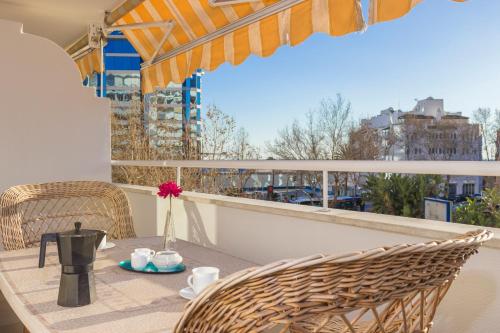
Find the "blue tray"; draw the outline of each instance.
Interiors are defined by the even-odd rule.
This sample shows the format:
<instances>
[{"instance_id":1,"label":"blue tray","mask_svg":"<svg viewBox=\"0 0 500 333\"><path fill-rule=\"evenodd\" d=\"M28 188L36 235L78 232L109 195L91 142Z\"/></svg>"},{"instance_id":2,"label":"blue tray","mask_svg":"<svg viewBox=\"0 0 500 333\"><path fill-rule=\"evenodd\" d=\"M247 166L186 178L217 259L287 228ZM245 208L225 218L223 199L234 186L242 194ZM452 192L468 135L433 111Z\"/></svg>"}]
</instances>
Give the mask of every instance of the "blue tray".
<instances>
[{"instance_id":1,"label":"blue tray","mask_svg":"<svg viewBox=\"0 0 500 333\"><path fill-rule=\"evenodd\" d=\"M184 263L179 264L160 271L153 263L149 262L146 267L142 270L135 270L131 265L131 261L132 260L129 259L122 261L119 263L119 267L126 270L135 272L155 274L168 274L179 273L185 271L186 267Z\"/></svg>"}]
</instances>

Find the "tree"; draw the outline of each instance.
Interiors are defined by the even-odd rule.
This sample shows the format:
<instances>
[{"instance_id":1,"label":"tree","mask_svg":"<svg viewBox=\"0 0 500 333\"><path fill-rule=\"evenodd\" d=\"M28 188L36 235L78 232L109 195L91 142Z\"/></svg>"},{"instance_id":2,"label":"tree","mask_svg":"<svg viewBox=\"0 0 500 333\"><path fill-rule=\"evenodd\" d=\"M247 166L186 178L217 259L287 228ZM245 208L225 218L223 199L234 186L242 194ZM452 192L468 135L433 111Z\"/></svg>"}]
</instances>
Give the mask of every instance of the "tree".
<instances>
[{"instance_id":1,"label":"tree","mask_svg":"<svg viewBox=\"0 0 500 333\"><path fill-rule=\"evenodd\" d=\"M338 93L335 100L331 99L324 99L321 101L319 111L321 115L320 122L322 128L324 132L325 140L325 147L327 159L341 159L345 158L342 154L342 148L344 147L347 137L349 118L351 111L351 103L347 101ZM345 191L347 190L349 174L345 173L333 172L334 190L333 207L335 207L337 198L340 194L340 183L343 183Z\"/></svg>"},{"instance_id":2,"label":"tree","mask_svg":"<svg viewBox=\"0 0 500 333\"><path fill-rule=\"evenodd\" d=\"M341 150L346 140L349 120L351 109L351 103L343 98L341 94L337 94L335 100L331 99L323 99L320 103L319 113L320 115L320 126L324 133L325 143L325 147L327 155L327 159L338 159L341 154Z\"/></svg>"},{"instance_id":3,"label":"tree","mask_svg":"<svg viewBox=\"0 0 500 333\"><path fill-rule=\"evenodd\" d=\"M425 213L424 198L427 197L437 196L440 192L441 177L437 176L421 175L380 174L368 176L365 188L364 200L372 203L374 212L378 213L409 217L423 218Z\"/></svg>"},{"instance_id":4,"label":"tree","mask_svg":"<svg viewBox=\"0 0 500 333\"><path fill-rule=\"evenodd\" d=\"M341 147L341 158L349 160L377 160L384 153L383 150L382 143L383 139L377 130L370 127L366 124L362 124L358 127L351 127L348 134L348 142ZM361 173L351 173L346 176L344 174L344 184L346 192L347 190L347 184L349 177L355 186L355 191L360 186L362 179Z\"/></svg>"},{"instance_id":5,"label":"tree","mask_svg":"<svg viewBox=\"0 0 500 333\"><path fill-rule=\"evenodd\" d=\"M300 160L342 159L342 148L346 141L351 110L351 104L347 101L338 93L336 99L324 99L320 101L319 107L310 111L306 115L306 120L305 125L301 125L296 119L291 126L287 126L278 132L278 137L271 143L266 143L267 151L277 159ZM345 180L347 176L337 172L333 173L334 179L335 196L334 201L340 190L339 185L343 175ZM315 173L309 172L304 174L309 180L312 187L315 187L317 182L321 178ZM302 181L302 175L298 175L299 183Z\"/></svg>"},{"instance_id":6,"label":"tree","mask_svg":"<svg viewBox=\"0 0 500 333\"><path fill-rule=\"evenodd\" d=\"M324 135L321 129L318 117L318 111L309 111L306 115L306 121L304 125L301 125L298 120L294 120L291 126L286 126L282 129L278 131L278 135L272 143L267 142L266 147L269 154L278 159L293 160L317 160L325 158ZM298 172L297 182L301 185L305 179L314 189L317 185L318 178L315 172Z\"/></svg>"},{"instance_id":7,"label":"tree","mask_svg":"<svg viewBox=\"0 0 500 333\"><path fill-rule=\"evenodd\" d=\"M272 143L266 143L266 147L269 153L278 159L295 160L313 160L324 159L325 155L325 152L323 144L324 138L318 119L317 112L309 111L306 115L306 122L304 126L301 125L298 120L294 120L291 126L286 126L282 129L278 131L278 135Z\"/></svg>"},{"instance_id":8,"label":"tree","mask_svg":"<svg viewBox=\"0 0 500 333\"><path fill-rule=\"evenodd\" d=\"M260 155L258 148L254 146L250 143L249 134L244 127L240 127L236 132L234 136L234 141L233 139L234 144L232 150L233 158L237 160L241 160L258 159Z\"/></svg>"},{"instance_id":9,"label":"tree","mask_svg":"<svg viewBox=\"0 0 500 333\"><path fill-rule=\"evenodd\" d=\"M160 142L164 137L165 131L162 127L165 121L154 118L149 115L147 119L149 131L147 133L144 123L145 122L142 103L138 101L133 101L125 112L114 111L111 116L111 138L112 158L118 160L166 160L187 158L182 153L186 151L181 140L177 142ZM151 186L156 186L166 180L173 179L176 177L174 168L156 167L121 166L112 166L112 176L113 182L131 184ZM197 187L199 182L199 175L197 171L192 169L184 169L182 177L183 186L188 189L192 189ZM196 151L191 156L197 157Z\"/></svg>"},{"instance_id":10,"label":"tree","mask_svg":"<svg viewBox=\"0 0 500 333\"><path fill-rule=\"evenodd\" d=\"M459 223L477 225L489 227L500 227L500 188L492 188L488 189L485 189L482 199L473 198L468 198L465 204L457 208L453 216L453 220Z\"/></svg>"},{"instance_id":11,"label":"tree","mask_svg":"<svg viewBox=\"0 0 500 333\"><path fill-rule=\"evenodd\" d=\"M347 101L339 93L334 101L332 98L321 100L318 108L312 110L306 113L306 120L303 126L298 120L294 120L292 124L278 131L278 135L273 142L269 142L265 145L269 153L278 159L299 160L338 159L342 157L342 148L346 142L349 126L349 119L351 111L351 104Z\"/></svg>"},{"instance_id":12,"label":"tree","mask_svg":"<svg viewBox=\"0 0 500 333\"><path fill-rule=\"evenodd\" d=\"M483 149L484 155L487 160L491 160L494 156L494 144L496 137L496 131L499 127L495 127L500 125L500 112L496 111L496 121L493 123L492 117L492 113L490 108L479 108L473 112L473 118L475 122L479 124L482 136L483 142ZM496 122L499 124L494 124Z\"/></svg>"},{"instance_id":13,"label":"tree","mask_svg":"<svg viewBox=\"0 0 500 333\"><path fill-rule=\"evenodd\" d=\"M249 135L245 128L241 127L237 131L234 137L233 158L237 160L245 160L260 159L260 153L259 149L251 144L249 139ZM247 182L250 177L254 174L255 170L249 169L240 169L237 173L237 192L241 193L245 187Z\"/></svg>"},{"instance_id":14,"label":"tree","mask_svg":"<svg viewBox=\"0 0 500 333\"><path fill-rule=\"evenodd\" d=\"M202 154L205 159L214 160L221 160L228 159L235 160L258 159L260 155L259 150L251 144L248 132L242 127L236 129L236 123L234 118L224 112L214 105L210 105L202 128ZM211 193L240 194L243 190L248 179L254 172L254 170L223 170L212 169L208 170L203 170L203 177L202 186L204 190Z\"/></svg>"},{"instance_id":15,"label":"tree","mask_svg":"<svg viewBox=\"0 0 500 333\"><path fill-rule=\"evenodd\" d=\"M495 160L500 160L500 109L496 109L495 112L495 119L494 126L495 130L493 136L494 136L495 148Z\"/></svg>"},{"instance_id":16,"label":"tree","mask_svg":"<svg viewBox=\"0 0 500 333\"><path fill-rule=\"evenodd\" d=\"M375 160L379 159L382 153L382 139L377 130L370 127L366 124L362 124L358 127L352 127L349 129L347 142L340 147L340 154L343 159L356 160Z\"/></svg>"},{"instance_id":17,"label":"tree","mask_svg":"<svg viewBox=\"0 0 500 333\"><path fill-rule=\"evenodd\" d=\"M234 118L224 113L215 105L209 105L205 120L204 120L202 128L202 155L205 159L218 160L231 158L233 141L232 141L236 127L236 124Z\"/></svg>"},{"instance_id":18,"label":"tree","mask_svg":"<svg viewBox=\"0 0 500 333\"><path fill-rule=\"evenodd\" d=\"M396 145L398 141L398 135L392 124L391 123L390 127L384 130L380 133L381 139L382 156L384 160L394 160L394 152L395 154L394 148Z\"/></svg>"}]
</instances>

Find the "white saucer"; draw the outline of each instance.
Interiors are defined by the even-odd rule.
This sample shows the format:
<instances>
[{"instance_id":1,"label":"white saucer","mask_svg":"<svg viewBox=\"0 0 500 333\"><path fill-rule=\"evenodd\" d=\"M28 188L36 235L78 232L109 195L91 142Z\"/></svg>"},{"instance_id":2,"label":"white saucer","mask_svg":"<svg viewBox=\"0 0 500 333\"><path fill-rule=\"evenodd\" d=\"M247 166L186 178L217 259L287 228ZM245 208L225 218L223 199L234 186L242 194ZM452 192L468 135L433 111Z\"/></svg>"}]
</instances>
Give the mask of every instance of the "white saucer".
<instances>
[{"instance_id":1,"label":"white saucer","mask_svg":"<svg viewBox=\"0 0 500 333\"><path fill-rule=\"evenodd\" d=\"M188 300L193 300L196 296L192 288L191 287L188 287L184 288L179 291L179 295L184 298Z\"/></svg>"},{"instance_id":2,"label":"white saucer","mask_svg":"<svg viewBox=\"0 0 500 333\"><path fill-rule=\"evenodd\" d=\"M110 242L106 242L106 245L102 248L98 250L100 251L110 249L115 247L117 245L114 243Z\"/></svg>"}]
</instances>

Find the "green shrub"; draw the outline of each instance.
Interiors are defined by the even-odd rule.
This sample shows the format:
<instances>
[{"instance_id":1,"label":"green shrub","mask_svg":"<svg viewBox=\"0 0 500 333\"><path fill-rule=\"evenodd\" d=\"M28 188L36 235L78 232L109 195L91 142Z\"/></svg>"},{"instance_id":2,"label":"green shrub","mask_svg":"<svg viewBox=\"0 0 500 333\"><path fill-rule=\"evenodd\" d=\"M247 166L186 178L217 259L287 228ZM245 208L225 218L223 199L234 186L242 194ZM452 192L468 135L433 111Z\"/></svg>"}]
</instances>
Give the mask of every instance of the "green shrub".
<instances>
[{"instance_id":1,"label":"green shrub","mask_svg":"<svg viewBox=\"0 0 500 333\"><path fill-rule=\"evenodd\" d=\"M373 211L378 213L409 217L423 218L425 213L424 208L424 198L427 197L437 196L440 192L440 184L442 184L442 179L440 176L418 175L380 174L368 176L365 188L364 201L370 201L373 205Z\"/></svg>"},{"instance_id":2,"label":"green shrub","mask_svg":"<svg viewBox=\"0 0 500 333\"><path fill-rule=\"evenodd\" d=\"M500 227L500 188L492 188L484 190L482 198L473 198L475 199L468 198L466 203L457 208L453 216L454 222L475 225L493 227Z\"/></svg>"}]
</instances>

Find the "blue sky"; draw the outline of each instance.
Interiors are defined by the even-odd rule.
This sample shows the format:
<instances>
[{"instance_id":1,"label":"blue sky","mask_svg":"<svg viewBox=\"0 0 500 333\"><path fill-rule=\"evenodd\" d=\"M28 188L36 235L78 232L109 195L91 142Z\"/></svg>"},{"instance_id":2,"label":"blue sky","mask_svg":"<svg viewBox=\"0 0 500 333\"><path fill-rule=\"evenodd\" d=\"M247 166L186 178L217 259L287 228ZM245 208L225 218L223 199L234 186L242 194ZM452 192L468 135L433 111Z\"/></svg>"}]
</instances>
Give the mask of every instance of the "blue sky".
<instances>
[{"instance_id":1,"label":"blue sky","mask_svg":"<svg viewBox=\"0 0 500 333\"><path fill-rule=\"evenodd\" d=\"M468 116L478 107L500 108L500 0L471 0L465 3L457 3L447 0L425 0L404 18L368 27L366 32L335 38L320 34L314 35L296 48L282 47L270 58L251 57L240 66L223 65L213 72L206 73L203 79L203 106L205 112L207 104L215 104L221 109L235 118L238 125L247 129L254 144L261 145L274 137L278 129L292 122L295 118L300 120L307 111L316 107L321 99L340 93L352 103L353 115L356 119L375 114L387 107L399 107L406 111L415 105L414 99L431 96L445 99L445 108L449 111L461 111Z\"/></svg>"}]
</instances>

